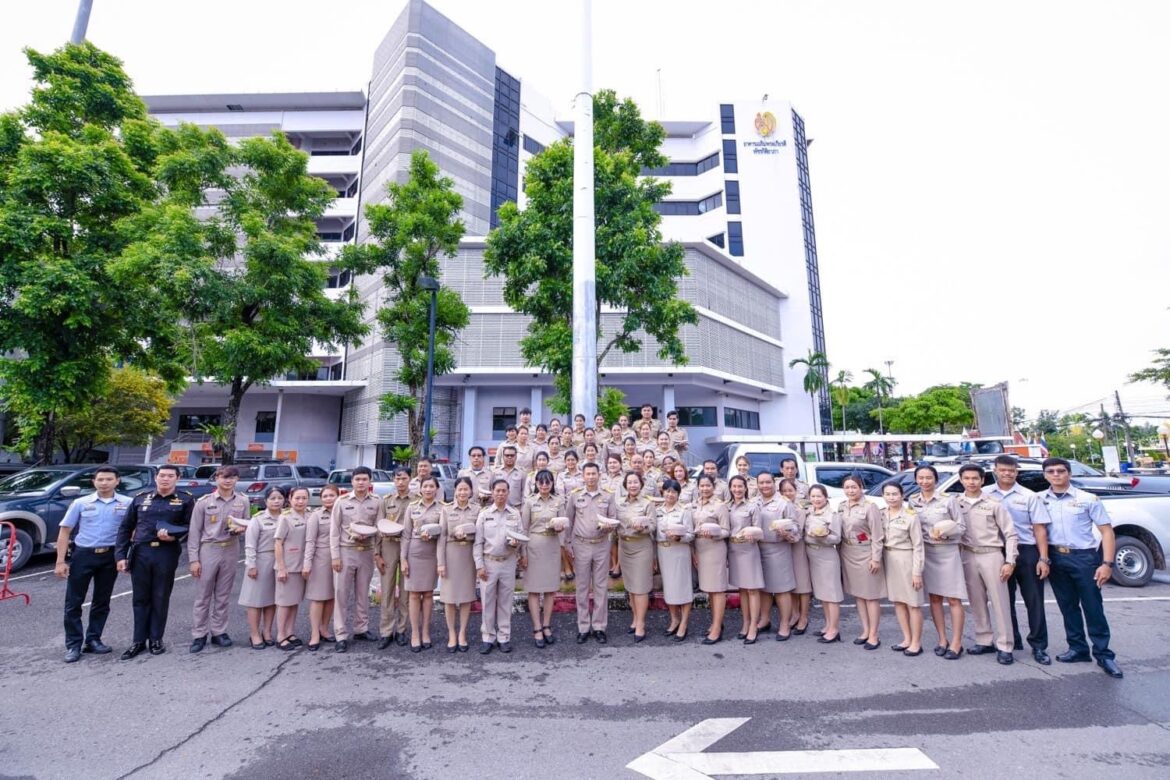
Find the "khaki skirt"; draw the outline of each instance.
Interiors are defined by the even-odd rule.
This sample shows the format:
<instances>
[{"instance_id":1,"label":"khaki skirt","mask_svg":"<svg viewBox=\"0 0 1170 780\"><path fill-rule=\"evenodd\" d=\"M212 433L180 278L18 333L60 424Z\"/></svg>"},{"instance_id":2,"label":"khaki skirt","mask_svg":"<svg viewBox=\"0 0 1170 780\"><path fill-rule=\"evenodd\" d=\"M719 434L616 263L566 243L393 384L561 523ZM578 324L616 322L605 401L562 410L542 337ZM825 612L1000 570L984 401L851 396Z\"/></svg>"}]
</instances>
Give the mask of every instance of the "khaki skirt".
<instances>
[{"instance_id":1,"label":"khaki skirt","mask_svg":"<svg viewBox=\"0 0 1170 780\"><path fill-rule=\"evenodd\" d=\"M955 544L924 544L925 554L923 577L925 593L949 598L966 599L968 595L959 545Z\"/></svg>"},{"instance_id":2,"label":"khaki skirt","mask_svg":"<svg viewBox=\"0 0 1170 780\"><path fill-rule=\"evenodd\" d=\"M763 590L770 594L785 593L793 591L796 586L796 579L794 569L792 544L785 542L762 542L758 544L760 552L764 583Z\"/></svg>"},{"instance_id":3,"label":"khaki skirt","mask_svg":"<svg viewBox=\"0 0 1170 780\"><path fill-rule=\"evenodd\" d=\"M561 565L561 549L559 537L556 533L547 534L533 533L527 545L528 564L523 576L523 583L526 592L540 594L559 592Z\"/></svg>"},{"instance_id":4,"label":"khaki skirt","mask_svg":"<svg viewBox=\"0 0 1170 780\"><path fill-rule=\"evenodd\" d=\"M843 544L839 546L844 592L856 598L871 599L886 598L886 586L884 574L880 569L875 575L869 572L869 563L871 559L871 545L866 542L859 544Z\"/></svg>"},{"instance_id":5,"label":"khaki skirt","mask_svg":"<svg viewBox=\"0 0 1170 780\"><path fill-rule=\"evenodd\" d=\"M438 584L437 565L437 540L425 541L420 538L410 540L408 556L409 574L404 581L404 587L409 592L424 592L433 591Z\"/></svg>"},{"instance_id":6,"label":"khaki skirt","mask_svg":"<svg viewBox=\"0 0 1170 780\"><path fill-rule=\"evenodd\" d=\"M331 601L334 597L334 579L331 567L331 555L327 541L323 546L319 544L314 550L309 576L306 581L305 588L305 598L314 601Z\"/></svg>"},{"instance_id":7,"label":"khaki skirt","mask_svg":"<svg viewBox=\"0 0 1170 780\"><path fill-rule=\"evenodd\" d=\"M461 541L447 540L445 549L446 575L440 580L440 599L442 603L456 605L470 603L477 600L476 585L476 572L473 554L473 543L469 541Z\"/></svg>"},{"instance_id":8,"label":"khaki skirt","mask_svg":"<svg viewBox=\"0 0 1170 780\"><path fill-rule=\"evenodd\" d=\"M657 552L665 602L669 605L680 605L693 603L694 595L692 584L692 549L690 545L682 542L660 542L657 546Z\"/></svg>"},{"instance_id":9,"label":"khaki skirt","mask_svg":"<svg viewBox=\"0 0 1170 780\"><path fill-rule=\"evenodd\" d=\"M698 582L700 590L706 593L724 593L728 588L728 569L727 564L728 554L726 541L718 539L696 538L694 543L698 561Z\"/></svg>"},{"instance_id":10,"label":"khaki skirt","mask_svg":"<svg viewBox=\"0 0 1170 780\"><path fill-rule=\"evenodd\" d=\"M728 553L729 585L732 589L757 590L762 589L765 585L759 545L755 542L746 542L742 543L729 543Z\"/></svg>"},{"instance_id":11,"label":"khaki skirt","mask_svg":"<svg viewBox=\"0 0 1170 780\"><path fill-rule=\"evenodd\" d=\"M842 586L841 569L841 559L836 546L806 545L806 552L809 565L813 594L820 602L834 602L838 603L844 600L844 590Z\"/></svg>"},{"instance_id":12,"label":"khaki skirt","mask_svg":"<svg viewBox=\"0 0 1170 780\"><path fill-rule=\"evenodd\" d=\"M795 594L808 594L813 592L805 543L802 539L792 544L793 569L796 581Z\"/></svg>"},{"instance_id":13,"label":"khaki skirt","mask_svg":"<svg viewBox=\"0 0 1170 780\"><path fill-rule=\"evenodd\" d=\"M912 583L913 575L913 550L885 548L884 553L884 560L883 567L885 575L887 595L891 602L900 603L915 607L922 606L925 590L915 590Z\"/></svg>"},{"instance_id":14,"label":"khaki skirt","mask_svg":"<svg viewBox=\"0 0 1170 780\"><path fill-rule=\"evenodd\" d=\"M256 566L259 575L254 579L248 576L246 567L238 603L243 607L262 608L275 606L276 602L275 595L276 584L275 569L275 551L258 552L256 559Z\"/></svg>"},{"instance_id":15,"label":"khaki skirt","mask_svg":"<svg viewBox=\"0 0 1170 780\"><path fill-rule=\"evenodd\" d=\"M623 584L627 593L638 595L648 594L652 591L654 555L654 543L651 536L638 534L619 538L619 559Z\"/></svg>"}]
</instances>

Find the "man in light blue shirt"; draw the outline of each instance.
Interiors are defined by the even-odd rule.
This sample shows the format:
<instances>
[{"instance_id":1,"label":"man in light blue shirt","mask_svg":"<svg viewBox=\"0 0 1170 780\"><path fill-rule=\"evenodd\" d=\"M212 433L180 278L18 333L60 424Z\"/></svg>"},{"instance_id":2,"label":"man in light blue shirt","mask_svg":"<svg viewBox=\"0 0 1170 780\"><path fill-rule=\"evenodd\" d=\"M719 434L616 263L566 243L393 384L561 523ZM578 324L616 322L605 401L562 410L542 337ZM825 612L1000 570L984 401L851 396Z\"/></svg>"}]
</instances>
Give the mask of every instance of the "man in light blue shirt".
<instances>
[{"instance_id":1,"label":"man in light blue shirt","mask_svg":"<svg viewBox=\"0 0 1170 780\"><path fill-rule=\"evenodd\" d=\"M1044 474L1051 487L1041 495L1051 519L1050 546L1052 565L1050 580L1054 594L1063 616L1069 650L1056 658L1063 663L1088 662L1095 658L1099 666L1113 678L1124 676L1109 645L1110 631L1104 612L1101 589L1111 577L1116 547L1114 531L1105 508L1096 496L1070 485L1070 462L1060 458L1048 458L1043 463ZM1093 531L1095 527L1102 537L1099 545ZM1086 641L1086 627L1091 646Z\"/></svg>"},{"instance_id":2,"label":"man in light blue shirt","mask_svg":"<svg viewBox=\"0 0 1170 780\"><path fill-rule=\"evenodd\" d=\"M1051 660L1047 652L1048 638L1044 602L1044 580L1050 573L1047 528L1051 522L1043 501L1032 491L1018 484L1018 461L1010 455L1003 454L996 457L993 464L996 482L983 488L983 494L1002 503L1011 516L1019 538L1017 565L1008 581L1009 605L1015 649L1022 649L1022 640L1015 607L1017 589L1022 596L1028 619L1028 641L1035 660L1042 665L1051 665Z\"/></svg>"},{"instance_id":3,"label":"man in light blue shirt","mask_svg":"<svg viewBox=\"0 0 1170 780\"><path fill-rule=\"evenodd\" d=\"M96 492L73 501L60 525L56 547L57 557L55 571L57 576L66 580L64 620L66 651L65 663L79 661L82 652L106 654L112 650L100 640L110 609L110 601L117 575L114 548L119 526L130 504L131 498L115 492L119 479L118 471L112 466L100 466L92 477ZM83 631L82 609L92 581L93 589L88 628ZM72 559L66 563L70 537L75 527L77 531Z\"/></svg>"}]
</instances>

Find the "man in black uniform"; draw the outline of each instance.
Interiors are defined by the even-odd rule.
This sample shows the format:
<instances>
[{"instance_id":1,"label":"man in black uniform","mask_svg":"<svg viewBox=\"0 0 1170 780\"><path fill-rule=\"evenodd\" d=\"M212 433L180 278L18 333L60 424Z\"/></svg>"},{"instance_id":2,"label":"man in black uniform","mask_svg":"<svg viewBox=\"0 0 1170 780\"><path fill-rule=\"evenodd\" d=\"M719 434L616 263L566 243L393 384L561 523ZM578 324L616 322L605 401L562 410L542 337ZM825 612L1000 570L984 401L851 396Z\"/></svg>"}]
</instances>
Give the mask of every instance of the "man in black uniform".
<instances>
[{"instance_id":1,"label":"man in black uniform","mask_svg":"<svg viewBox=\"0 0 1170 780\"><path fill-rule=\"evenodd\" d=\"M176 491L179 470L170 464L158 468L155 479L156 489L134 498L120 525L115 551L118 571L131 573L134 623L133 643L121 656L122 661L132 659L146 649L148 639L150 654L157 655L166 651L161 641L165 630L170 597L181 552L181 537L186 535L194 505L194 499L189 493Z\"/></svg>"}]
</instances>

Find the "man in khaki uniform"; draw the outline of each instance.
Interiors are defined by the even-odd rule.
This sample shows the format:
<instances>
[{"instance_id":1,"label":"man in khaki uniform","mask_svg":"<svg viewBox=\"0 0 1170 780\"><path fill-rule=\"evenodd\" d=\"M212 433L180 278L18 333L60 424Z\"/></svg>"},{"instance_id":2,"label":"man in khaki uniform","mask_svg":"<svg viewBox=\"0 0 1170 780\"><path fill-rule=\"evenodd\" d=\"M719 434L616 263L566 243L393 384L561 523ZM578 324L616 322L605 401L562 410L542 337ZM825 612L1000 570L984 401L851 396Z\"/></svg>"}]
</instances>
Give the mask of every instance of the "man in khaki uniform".
<instances>
[{"instance_id":1,"label":"man in khaki uniform","mask_svg":"<svg viewBox=\"0 0 1170 780\"><path fill-rule=\"evenodd\" d=\"M573 490L567 498L566 513L570 521L570 529L563 542L564 548L572 561L575 578L578 630L577 643L583 643L591 635L600 643L607 643L608 601L608 571L612 533L598 528L599 518L617 518L615 495L599 488L600 471L598 465L590 462L583 470L584 486ZM591 589L594 602L591 611L588 603Z\"/></svg>"},{"instance_id":2,"label":"man in khaki uniform","mask_svg":"<svg viewBox=\"0 0 1170 780\"><path fill-rule=\"evenodd\" d=\"M808 484L802 480L799 479L797 462L792 458L787 458L781 461L781 473L783 478L792 480L796 487L796 496L797 500L807 500L808 496Z\"/></svg>"},{"instance_id":3,"label":"man in khaki uniform","mask_svg":"<svg viewBox=\"0 0 1170 780\"><path fill-rule=\"evenodd\" d=\"M526 473L516 465L516 448L510 444L502 446L503 458L502 466L497 468L493 474L493 485L496 480L503 480L509 485L509 494L507 503L519 511L523 503L525 496Z\"/></svg>"},{"instance_id":4,"label":"man in khaki uniform","mask_svg":"<svg viewBox=\"0 0 1170 780\"><path fill-rule=\"evenodd\" d=\"M506 439L497 447L493 464L493 468L499 468L503 462L503 449L507 446L514 446L517 444L518 430L517 426L513 425L509 425L506 429Z\"/></svg>"},{"instance_id":5,"label":"man in khaki uniform","mask_svg":"<svg viewBox=\"0 0 1170 780\"><path fill-rule=\"evenodd\" d=\"M647 403L642 405L640 411L641 417L634 425L636 430L643 423L649 423L651 436L656 436L661 426L660 421L653 416L653 408L652 404Z\"/></svg>"},{"instance_id":6,"label":"man in khaki uniform","mask_svg":"<svg viewBox=\"0 0 1170 780\"><path fill-rule=\"evenodd\" d=\"M727 482L718 476L718 467L714 460L708 459L703 462L703 475L710 476L714 483L714 492L713 497L723 502L730 502L730 494Z\"/></svg>"},{"instance_id":7,"label":"man in khaki uniform","mask_svg":"<svg viewBox=\"0 0 1170 780\"><path fill-rule=\"evenodd\" d=\"M427 457L423 457L418 460L416 467L416 475L410 480L409 487L409 494L412 500L418 501L421 497L421 482L429 477L433 476L433 465L431 460Z\"/></svg>"},{"instance_id":8,"label":"man in khaki uniform","mask_svg":"<svg viewBox=\"0 0 1170 780\"><path fill-rule=\"evenodd\" d=\"M240 473L235 466L222 466L215 471L217 490L200 498L194 505L187 542L190 574L197 581L193 612L191 653L201 652L206 644L209 632L211 644L222 647L229 647L233 644L226 632L229 616L229 604L238 566L240 547L238 536L229 530L229 518L249 518L250 510L248 498L235 490Z\"/></svg>"},{"instance_id":9,"label":"man in khaki uniform","mask_svg":"<svg viewBox=\"0 0 1170 780\"><path fill-rule=\"evenodd\" d=\"M384 649L394 642L403 647L407 644L408 595L402 584L400 559L401 536L388 536L379 532L374 550L374 563L380 575L382 596L379 629L381 637L377 648ZM414 501L409 489L411 478L408 469L400 467L396 469L393 476L395 492L383 498L383 517L397 523L404 524L406 508Z\"/></svg>"},{"instance_id":10,"label":"man in khaki uniform","mask_svg":"<svg viewBox=\"0 0 1170 780\"><path fill-rule=\"evenodd\" d=\"M508 531L519 532L521 528L521 516L518 510L508 504L510 484L505 479L496 479L492 486L493 503L478 513L473 555L480 587L482 604L481 633L481 654L488 654L497 644L503 653L511 652L510 638L511 620L518 556L521 569L526 566L524 546L506 536Z\"/></svg>"},{"instance_id":11,"label":"man in khaki uniform","mask_svg":"<svg viewBox=\"0 0 1170 780\"><path fill-rule=\"evenodd\" d=\"M331 516L330 541L332 568L336 572L334 624L336 640L335 652L346 653L349 646L349 632L346 624L351 606L354 611L354 640L375 640L375 636L369 632L369 586L374 571L373 548L373 536L361 536L350 533L350 527L354 522L374 526L384 515L383 501L371 491L373 473L368 467L360 466L353 470L351 479L352 493L339 498L334 505Z\"/></svg>"},{"instance_id":12,"label":"man in khaki uniform","mask_svg":"<svg viewBox=\"0 0 1170 780\"><path fill-rule=\"evenodd\" d=\"M689 440L688 435L685 429L679 427L679 416L677 410L671 410L667 415L667 425L665 430L670 434L672 447L679 453L683 454L689 449Z\"/></svg>"},{"instance_id":13,"label":"man in khaki uniform","mask_svg":"<svg viewBox=\"0 0 1170 780\"><path fill-rule=\"evenodd\" d=\"M983 494L984 471L977 464L965 464L960 469L960 480L964 489L964 495L951 499L966 523L961 542L961 553L966 584L975 626L976 645L967 649L969 654L978 655L997 651L997 662L1006 665L1014 663L1009 596L1007 582L1012 576L1018 554L1018 535L1009 512L1000 502ZM995 630L993 634L988 600L995 615Z\"/></svg>"},{"instance_id":14,"label":"man in khaki uniform","mask_svg":"<svg viewBox=\"0 0 1170 780\"><path fill-rule=\"evenodd\" d=\"M483 447L477 445L470 448L468 453L470 466L460 470L457 476L470 478L473 486L473 494L470 501L481 508L490 504L491 500L490 484L492 479L491 471L486 467L486 453Z\"/></svg>"}]
</instances>

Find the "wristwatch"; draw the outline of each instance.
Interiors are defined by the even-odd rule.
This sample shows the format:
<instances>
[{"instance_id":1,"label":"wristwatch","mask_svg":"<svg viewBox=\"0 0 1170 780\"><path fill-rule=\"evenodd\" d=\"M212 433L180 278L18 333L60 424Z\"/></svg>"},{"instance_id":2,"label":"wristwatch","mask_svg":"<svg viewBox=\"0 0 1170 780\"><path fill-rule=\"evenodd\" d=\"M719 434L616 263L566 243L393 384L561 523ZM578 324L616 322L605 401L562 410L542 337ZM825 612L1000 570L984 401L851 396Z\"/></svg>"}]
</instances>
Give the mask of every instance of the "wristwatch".
<instances>
[{"instance_id":1,"label":"wristwatch","mask_svg":"<svg viewBox=\"0 0 1170 780\"><path fill-rule=\"evenodd\" d=\"M1101 565L1107 566L1111 569L1113 569L1115 565L1116 564L1112 561L1103 561Z\"/></svg>"},{"instance_id":2,"label":"wristwatch","mask_svg":"<svg viewBox=\"0 0 1170 780\"><path fill-rule=\"evenodd\" d=\"M1046 565L1050 565L1051 564L1051 560L1049 558L1045 557L1044 558L1040 558L1039 557L1038 562Z\"/></svg>"}]
</instances>

